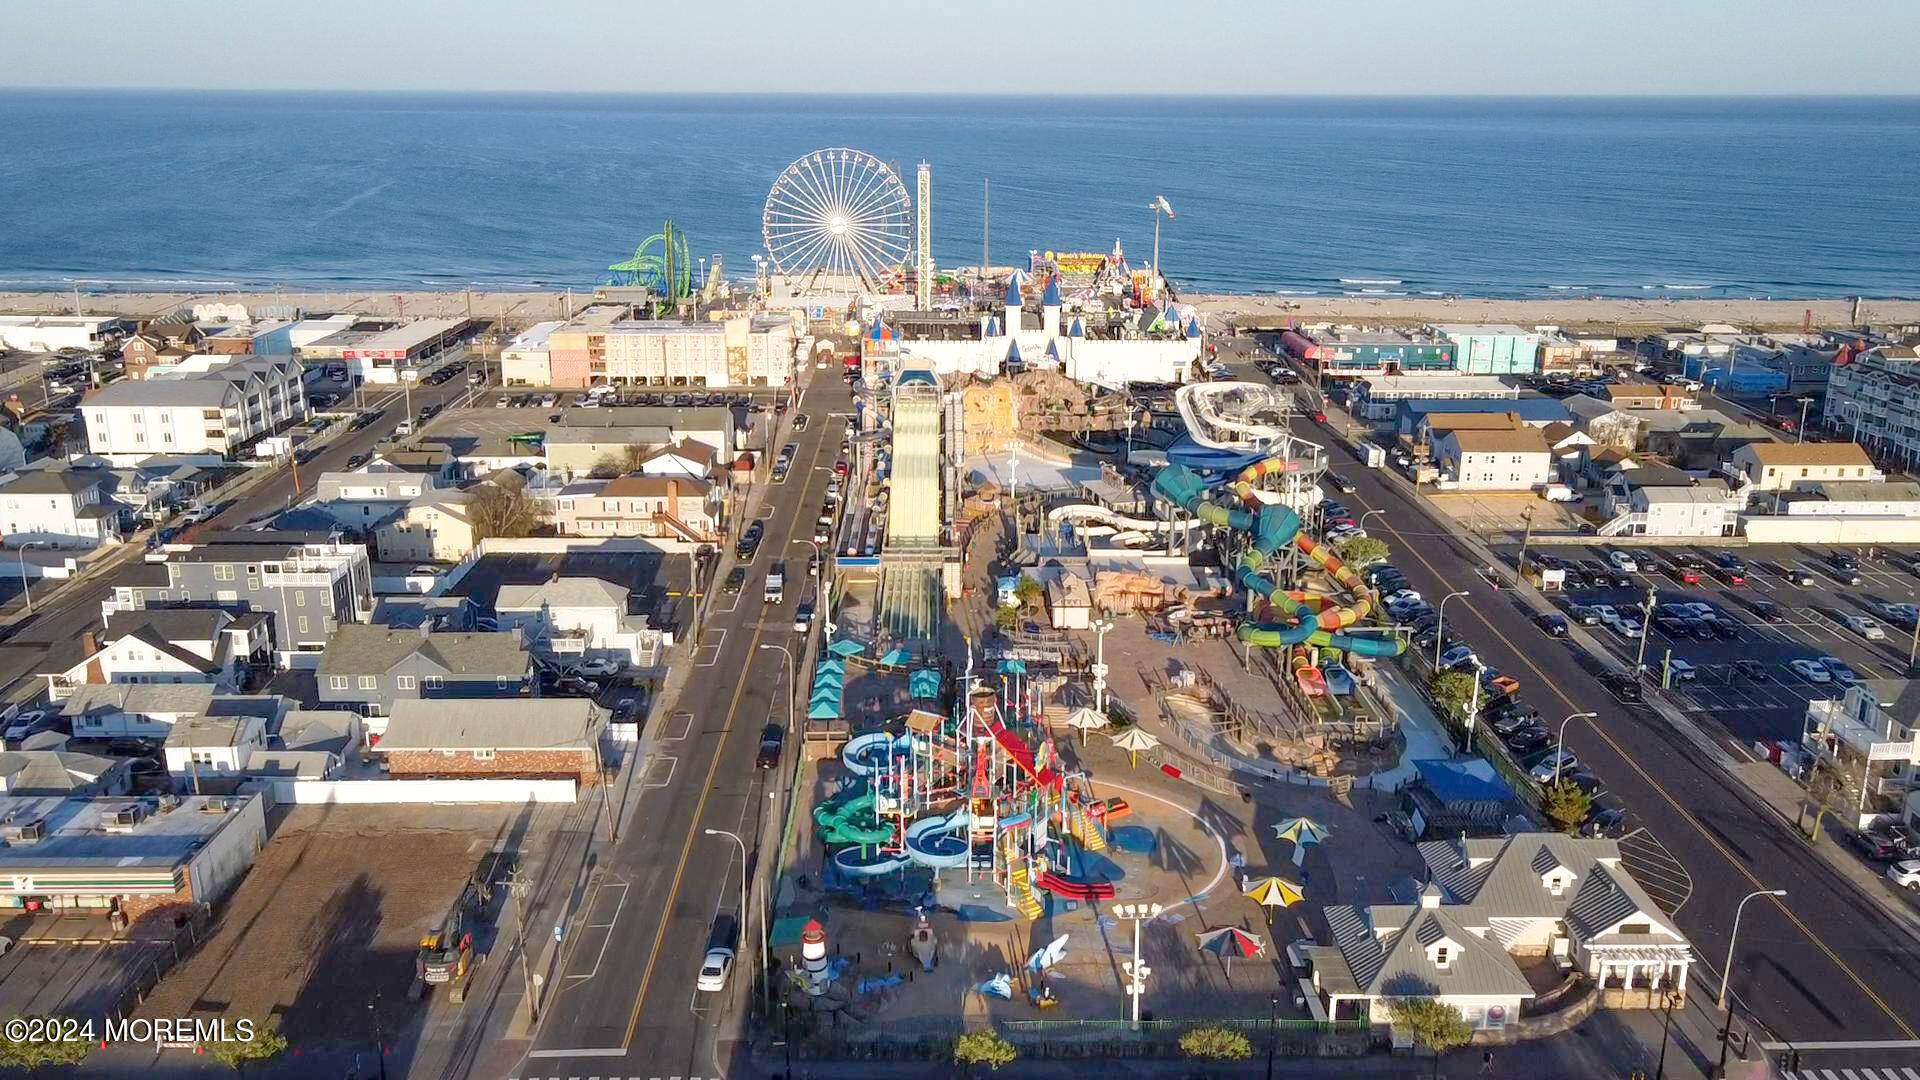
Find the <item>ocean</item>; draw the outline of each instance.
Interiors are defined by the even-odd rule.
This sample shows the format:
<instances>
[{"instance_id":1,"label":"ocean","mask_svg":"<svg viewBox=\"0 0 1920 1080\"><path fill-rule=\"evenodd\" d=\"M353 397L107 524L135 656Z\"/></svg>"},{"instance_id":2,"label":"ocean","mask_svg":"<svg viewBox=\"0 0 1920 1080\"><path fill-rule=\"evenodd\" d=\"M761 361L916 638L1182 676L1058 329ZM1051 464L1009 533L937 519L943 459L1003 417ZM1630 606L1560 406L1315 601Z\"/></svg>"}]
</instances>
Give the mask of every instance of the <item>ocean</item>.
<instances>
[{"instance_id":1,"label":"ocean","mask_svg":"<svg viewBox=\"0 0 1920 1080\"><path fill-rule=\"evenodd\" d=\"M6 90L0 102L0 290L65 289L78 279L94 290L549 288L594 285L669 217L688 235L693 256L723 255L729 275L750 275L769 186L789 162L821 147L854 146L893 164L910 189L918 161L933 166L933 250L940 265L979 264L984 181L991 180L991 255L995 264L1023 264L1030 250L1110 250L1118 239L1136 266L1151 255L1155 196L1175 209L1160 238L1166 273L1187 290L1342 295L1826 297L1920 297L1920 99L1518 99L913 97L301 94Z\"/></svg>"}]
</instances>

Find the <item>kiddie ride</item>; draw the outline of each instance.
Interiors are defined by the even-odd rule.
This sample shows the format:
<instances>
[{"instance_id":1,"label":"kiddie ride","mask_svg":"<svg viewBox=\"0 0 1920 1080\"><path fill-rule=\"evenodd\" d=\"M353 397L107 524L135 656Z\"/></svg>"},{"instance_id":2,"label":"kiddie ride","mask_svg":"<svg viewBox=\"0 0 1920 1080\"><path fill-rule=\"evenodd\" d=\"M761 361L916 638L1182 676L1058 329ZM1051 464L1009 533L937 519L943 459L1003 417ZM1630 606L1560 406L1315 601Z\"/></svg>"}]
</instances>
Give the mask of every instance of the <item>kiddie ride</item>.
<instances>
[{"instance_id":1,"label":"kiddie ride","mask_svg":"<svg viewBox=\"0 0 1920 1080\"><path fill-rule=\"evenodd\" d=\"M1210 481L1186 466L1175 464L1158 471L1152 484L1155 493L1202 521L1246 535L1249 542L1236 561L1235 576L1258 600L1249 618L1236 629L1238 639L1252 646L1290 649L1294 675L1305 692L1315 697L1326 693L1324 679L1312 662L1308 646L1374 657L1399 655L1407 647L1404 639L1356 629L1377 604L1377 596L1323 543L1306 534L1299 514L1287 505L1265 501L1257 485L1263 477L1288 471L1291 466L1287 457L1269 457L1244 466L1229 480ZM1266 562L1291 544L1332 577L1353 598L1345 606L1327 595L1279 588L1264 570ZM1233 501L1217 500L1224 491Z\"/></svg>"},{"instance_id":2,"label":"kiddie ride","mask_svg":"<svg viewBox=\"0 0 1920 1080\"><path fill-rule=\"evenodd\" d=\"M1103 827L1131 813L1123 799L1096 799L1084 774L1067 775L1057 767L1053 742L1039 721L1038 696L1019 673L1002 673L1000 691L981 685L957 706L953 718L917 710L906 718L903 733L873 732L849 740L841 757L853 779L813 813L820 838L833 848L833 869L847 878L872 878L918 866L940 873L964 870L968 884L987 878L1002 890L1009 908L1032 920L1045 912L1041 892L1079 901L1111 898L1115 886L1087 867L1086 854L1107 848Z\"/></svg>"}]
</instances>

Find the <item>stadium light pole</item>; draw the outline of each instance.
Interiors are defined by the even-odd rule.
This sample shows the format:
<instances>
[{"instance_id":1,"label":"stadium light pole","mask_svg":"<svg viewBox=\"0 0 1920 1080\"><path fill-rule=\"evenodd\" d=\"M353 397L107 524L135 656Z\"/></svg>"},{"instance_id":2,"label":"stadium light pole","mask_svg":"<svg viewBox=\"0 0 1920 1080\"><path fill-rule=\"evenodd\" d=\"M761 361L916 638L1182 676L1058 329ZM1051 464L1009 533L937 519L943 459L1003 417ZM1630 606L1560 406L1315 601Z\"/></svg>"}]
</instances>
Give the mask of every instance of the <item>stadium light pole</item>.
<instances>
[{"instance_id":1,"label":"stadium light pole","mask_svg":"<svg viewBox=\"0 0 1920 1080\"><path fill-rule=\"evenodd\" d=\"M1119 903L1113 908L1117 916L1133 923L1133 957L1123 965L1130 978L1127 992L1132 999L1131 1012L1131 1028L1138 1031L1141 1023L1141 999L1144 994L1145 980L1152 970L1143 962L1140 951L1141 925L1158 917L1163 910L1160 904L1153 902Z\"/></svg>"}]
</instances>

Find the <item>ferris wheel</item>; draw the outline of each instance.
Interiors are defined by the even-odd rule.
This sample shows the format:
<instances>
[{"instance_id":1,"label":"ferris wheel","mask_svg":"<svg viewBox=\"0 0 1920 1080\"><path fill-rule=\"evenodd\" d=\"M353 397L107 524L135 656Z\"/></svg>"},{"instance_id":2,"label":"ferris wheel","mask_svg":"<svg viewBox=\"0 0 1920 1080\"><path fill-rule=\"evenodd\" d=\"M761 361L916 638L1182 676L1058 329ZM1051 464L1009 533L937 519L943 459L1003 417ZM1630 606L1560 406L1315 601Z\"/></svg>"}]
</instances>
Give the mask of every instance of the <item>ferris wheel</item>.
<instances>
[{"instance_id":1,"label":"ferris wheel","mask_svg":"<svg viewBox=\"0 0 1920 1080\"><path fill-rule=\"evenodd\" d=\"M763 209L763 240L776 269L790 276L836 275L858 278L864 286L877 286L883 275L906 262L911 250L912 210L907 188L889 166L867 153L842 146L810 152L789 165L774 182Z\"/></svg>"}]
</instances>

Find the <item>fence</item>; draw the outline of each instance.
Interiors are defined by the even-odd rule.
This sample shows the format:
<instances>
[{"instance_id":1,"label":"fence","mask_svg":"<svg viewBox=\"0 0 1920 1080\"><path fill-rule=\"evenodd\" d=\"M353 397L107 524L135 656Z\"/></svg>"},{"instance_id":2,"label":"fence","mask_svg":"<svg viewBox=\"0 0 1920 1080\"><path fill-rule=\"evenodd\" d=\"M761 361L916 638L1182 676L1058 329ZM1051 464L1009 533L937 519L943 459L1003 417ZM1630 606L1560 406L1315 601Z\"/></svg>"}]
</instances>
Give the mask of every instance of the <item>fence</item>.
<instances>
[{"instance_id":1,"label":"fence","mask_svg":"<svg viewBox=\"0 0 1920 1080\"><path fill-rule=\"evenodd\" d=\"M1186 1057L1178 1042L1183 1033L1201 1028L1224 1027L1242 1031L1258 1051L1264 1051L1270 1039L1276 1056L1348 1058L1361 1057L1385 1046L1367 1022L1326 1023L1307 1020L1262 1018L1206 1020L1145 1020L1136 1029L1126 1020L1044 1020L1002 1021L995 1029L1017 1048L1022 1059L1161 1059ZM900 1038L858 1039L833 1035L800 1038L791 1045L796 1058L885 1061L951 1061L952 1035L922 1035Z\"/></svg>"},{"instance_id":2,"label":"fence","mask_svg":"<svg viewBox=\"0 0 1920 1080\"><path fill-rule=\"evenodd\" d=\"M379 780L277 780L271 783L271 797L275 804L390 804L573 803L578 800L576 780L478 779L383 779Z\"/></svg>"},{"instance_id":3,"label":"fence","mask_svg":"<svg viewBox=\"0 0 1920 1080\"><path fill-rule=\"evenodd\" d=\"M169 948L149 950L149 955L132 973L131 983L121 993L109 1010L112 1019L123 1019L132 1015L135 1010L159 984L163 976L194 950L208 934L210 928L202 925L200 917L188 917L169 940L163 943ZM136 942L101 946L105 948L137 947Z\"/></svg>"}]
</instances>

